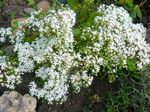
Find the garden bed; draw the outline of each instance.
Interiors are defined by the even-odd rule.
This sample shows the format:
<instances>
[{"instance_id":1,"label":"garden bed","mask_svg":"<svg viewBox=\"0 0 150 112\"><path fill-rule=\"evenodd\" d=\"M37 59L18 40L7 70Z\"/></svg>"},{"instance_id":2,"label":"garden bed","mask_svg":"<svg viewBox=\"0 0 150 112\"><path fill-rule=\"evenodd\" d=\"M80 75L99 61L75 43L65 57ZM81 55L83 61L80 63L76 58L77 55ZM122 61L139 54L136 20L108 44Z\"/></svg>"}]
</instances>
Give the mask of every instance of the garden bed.
<instances>
[{"instance_id":1,"label":"garden bed","mask_svg":"<svg viewBox=\"0 0 150 112\"><path fill-rule=\"evenodd\" d=\"M54 104L54 105L47 104L47 101L43 100L38 100L37 105L36 111L39 112L101 112L105 111L106 107L106 97L108 93L118 91L121 85L120 81L116 81L112 83L108 83L108 80L103 79L103 80L98 79L100 78L94 77L94 80L92 84L89 88L82 88L80 92L76 94L69 94L66 102L65 102L61 105ZM3 0L6 2L5 6L1 6L0 9L0 27L7 27L11 26L11 20L15 18L19 18L21 17L28 16L24 13L24 9L29 7L26 0ZM147 35L146 39L147 43L150 43L150 1L148 1L141 7L142 15L143 13L142 20L138 19L135 19L136 24L137 23L142 22L147 29ZM23 95L29 93L29 89L28 85L30 81L35 75L34 73L29 73L25 75L22 75L23 82L20 84L19 85L16 90ZM0 86L0 96L5 90L9 90L6 88L4 88ZM128 112L134 112L134 108L132 107L128 109ZM132 80L128 79L124 79L128 82L133 84ZM41 0L37 0L36 3L37 3Z\"/></svg>"}]
</instances>

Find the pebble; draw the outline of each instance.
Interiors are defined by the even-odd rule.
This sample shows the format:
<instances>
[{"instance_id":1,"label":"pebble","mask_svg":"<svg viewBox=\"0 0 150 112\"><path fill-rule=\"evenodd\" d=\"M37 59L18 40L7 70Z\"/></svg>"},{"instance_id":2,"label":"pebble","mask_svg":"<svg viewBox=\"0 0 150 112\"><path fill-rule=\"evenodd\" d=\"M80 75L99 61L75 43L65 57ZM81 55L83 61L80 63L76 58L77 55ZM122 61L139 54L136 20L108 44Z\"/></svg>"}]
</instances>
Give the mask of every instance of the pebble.
<instances>
[{"instance_id":1,"label":"pebble","mask_svg":"<svg viewBox=\"0 0 150 112\"><path fill-rule=\"evenodd\" d=\"M32 8L25 8L24 11L24 12L29 15L35 10Z\"/></svg>"},{"instance_id":2,"label":"pebble","mask_svg":"<svg viewBox=\"0 0 150 112\"><path fill-rule=\"evenodd\" d=\"M14 50L14 46L10 45L8 46L4 49L6 54L6 55L11 56L15 55Z\"/></svg>"}]
</instances>

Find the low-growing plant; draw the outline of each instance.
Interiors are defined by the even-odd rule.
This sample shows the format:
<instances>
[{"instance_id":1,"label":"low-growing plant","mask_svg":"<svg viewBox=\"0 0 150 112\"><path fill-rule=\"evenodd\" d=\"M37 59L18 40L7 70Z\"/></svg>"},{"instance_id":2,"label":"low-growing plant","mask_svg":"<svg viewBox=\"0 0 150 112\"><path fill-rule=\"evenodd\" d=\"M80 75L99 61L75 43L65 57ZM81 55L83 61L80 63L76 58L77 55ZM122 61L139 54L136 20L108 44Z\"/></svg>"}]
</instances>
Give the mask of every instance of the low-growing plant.
<instances>
[{"instance_id":1,"label":"low-growing plant","mask_svg":"<svg viewBox=\"0 0 150 112\"><path fill-rule=\"evenodd\" d=\"M71 70L74 66L75 69L78 64L76 60L76 55L73 49L73 43L74 41L72 28L75 23L75 18L76 14L72 10L68 8L62 7L57 10L53 9L47 12L35 11L30 17L25 20L21 22L17 22L17 28L14 29L10 28L5 29L1 27L0 32L1 42L5 42L8 36L11 44L15 47L14 51L16 55L14 57L7 55L3 56L2 54L0 57L1 62L0 63L1 68L0 71L2 80L1 85L8 88L13 89L21 82L21 74L29 73L33 73L37 75L32 79L29 85L30 94L39 98L42 98L48 101L48 103L61 103L66 100L69 89L70 83L72 84L75 92L78 92L80 89L80 87L87 87L91 84L93 77L87 75L86 71L80 71L76 68L72 73ZM5 50L1 48L2 52Z\"/></svg>"},{"instance_id":2,"label":"low-growing plant","mask_svg":"<svg viewBox=\"0 0 150 112\"><path fill-rule=\"evenodd\" d=\"M113 82L118 77L120 77L120 71L129 72L135 74L131 76L137 77L140 70L150 62L150 56L149 54L150 50L149 45L145 41L146 30L142 24L136 24L132 23L132 19L126 10L120 7L113 5L100 5L97 9L94 0L86 1L87 0L77 1L67 1L71 8L64 5L57 5L56 7L52 8L47 12L37 11L33 12L30 17L21 22L17 22L17 26L14 28L0 28L0 42L5 43L9 40L9 45L14 46L14 55L10 56L5 53L5 46L1 47L0 64L0 70L1 86L13 89L22 81L21 75L26 75L26 73L32 73L36 75L29 84L29 91L31 95L35 96L39 99L46 99L50 104L57 103L62 103L66 101L69 89L73 89L75 93L79 92L82 87L89 87L92 83L94 75L96 76L108 78L109 82Z\"/></svg>"},{"instance_id":3,"label":"low-growing plant","mask_svg":"<svg viewBox=\"0 0 150 112\"><path fill-rule=\"evenodd\" d=\"M82 68L87 69L89 69L90 74L99 74L103 77L106 73L106 75L111 83L112 82L114 81L116 77L119 77L119 72L125 69L128 71L133 72L133 76L138 78L139 73L138 72L144 65L149 64L150 59L149 54L150 49L149 44L145 43L146 30L143 26L142 24L136 24L132 23L132 19L126 10L120 7L118 7L114 5L107 6L103 5L99 5L97 13L98 13L93 20L93 23L88 26L87 26L81 30L81 34L76 37L75 49L78 53L80 57L80 61L85 63L84 64Z\"/></svg>"}]
</instances>

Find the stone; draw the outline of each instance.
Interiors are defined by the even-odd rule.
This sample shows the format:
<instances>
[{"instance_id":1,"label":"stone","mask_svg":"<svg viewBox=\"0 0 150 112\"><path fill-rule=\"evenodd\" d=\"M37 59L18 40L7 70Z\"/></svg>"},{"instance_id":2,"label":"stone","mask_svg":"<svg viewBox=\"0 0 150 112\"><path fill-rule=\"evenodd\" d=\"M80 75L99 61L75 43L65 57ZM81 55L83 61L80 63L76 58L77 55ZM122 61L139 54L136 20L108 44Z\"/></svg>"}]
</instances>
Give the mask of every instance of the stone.
<instances>
[{"instance_id":1,"label":"stone","mask_svg":"<svg viewBox=\"0 0 150 112\"><path fill-rule=\"evenodd\" d=\"M37 102L35 98L27 94L23 96L17 92L16 91L8 92L10 91L5 91L1 97L0 98L0 112L37 112L35 111Z\"/></svg>"},{"instance_id":2,"label":"stone","mask_svg":"<svg viewBox=\"0 0 150 112\"><path fill-rule=\"evenodd\" d=\"M48 11L50 7L50 3L48 1L44 0L42 1L40 1L37 5L37 10L42 10L40 11L47 12Z\"/></svg>"},{"instance_id":3,"label":"stone","mask_svg":"<svg viewBox=\"0 0 150 112\"><path fill-rule=\"evenodd\" d=\"M22 17L26 16L25 13L26 12L21 11L19 13L18 11L18 16Z\"/></svg>"},{"instance_id":4,"label":"stone","mask_svg":"<svg viewBox=\"0 0 150 112\"><path fill-rule=\"evenodd\" d=\"M22 106L23 107L21 111L19 112L36 112L32 110L35 110L36 106L36 102L37 103L35 98L34 98L31 96L27 94L25 96L24 94L22 101L23 101ZM31 105L32 105L32 106L31 107Z\"/></svg>"},{"instance_id":5,"label":"stone","mask_svg":"<svg viewBox=\"0 0 150 112\"><path fill-rule=\"evenodd\" d=\"M14 46L12 45L8 45L10 46L7 46L4 50L6 54L6 55L11 56L15 55L14 48Z\"/></svg>"},{"instance_id":6,"label":"stone","mask_svg":"<svg viewBox=\"0 0 150 112\"><path fill-rule=\"evenodd\" d=\"M32 8L25 8L24 11L24 12L29 15L35 10Z\"/></svg>"}]
</instances>

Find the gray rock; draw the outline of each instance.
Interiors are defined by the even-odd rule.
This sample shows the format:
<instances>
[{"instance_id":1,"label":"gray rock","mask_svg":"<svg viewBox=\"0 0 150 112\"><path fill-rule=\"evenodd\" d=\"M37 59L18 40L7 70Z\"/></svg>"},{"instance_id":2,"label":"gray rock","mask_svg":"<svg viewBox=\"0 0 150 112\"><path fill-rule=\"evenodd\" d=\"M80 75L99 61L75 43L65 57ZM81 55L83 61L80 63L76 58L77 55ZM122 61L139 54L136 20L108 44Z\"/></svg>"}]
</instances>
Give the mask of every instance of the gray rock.
<instances>
[{"instance_id":1,"label":"gray rock","mask_svg":"<svg viewBox=\"0 0 150 112\"><path fill-rule=\"evenodd\" d=\"M23 96L17 92L15 91L10 92L6 91L7 92L4 92L2 96L0 98L0 112L36 112L35 110L37 102L35 98L27 94Z\"/></svg>"},{"instance_id":2,"label":"gray rock","mask_svg":"<svg viewBox=\"0 0 150 112\"><path fill-rule=\"evenodd\" d=\"M14 51L14 46L10 45L11 46L8 46L4 49L6 54L6 55L11 56L13 56L15 54Z\"/></svg>"},{"instance_id":3,"label":"gray rock","mask_svg":"<svg viewBox=\"0 0 150 112\"><path fill-rule=\"evenodd\" d=\"M23 96L22 101L22 110L19 112L36 112L32 110L35 110L36 106L36 102L37 103L35 98L34 98L31 96L27 94Z\"/></svg>"},{"instance_id":4,"label":"gray rock","mask_svg":"<svg viewBox=\"0 0 150 112\"><path fill-rule=\"evenodd\" d=\"M27 16L26 15L26 13L21 11L17 14L21 17Z\"/></svg>"},{"instance_id":5,"label":"gray rock","mask_svg":"<svg viewBox=\"0 0 150 112\"><path fill-rule=\"evenodd\" d=\"M29 15L35 10L32 8L25 8L24 11L24 12Z\"/></svg>"}]
</instances>

